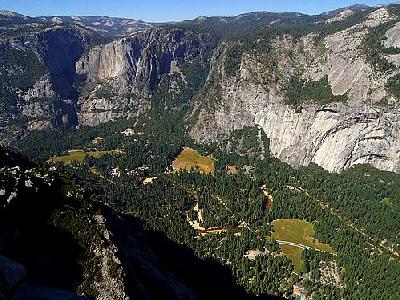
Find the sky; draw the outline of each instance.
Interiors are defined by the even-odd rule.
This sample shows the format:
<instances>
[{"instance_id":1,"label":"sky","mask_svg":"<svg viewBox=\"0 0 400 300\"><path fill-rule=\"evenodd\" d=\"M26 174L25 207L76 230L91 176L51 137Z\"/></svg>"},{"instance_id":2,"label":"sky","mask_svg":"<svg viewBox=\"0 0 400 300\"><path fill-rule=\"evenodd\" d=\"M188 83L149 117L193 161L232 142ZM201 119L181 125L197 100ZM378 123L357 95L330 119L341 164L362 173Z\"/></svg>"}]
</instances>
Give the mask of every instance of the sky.
<instances>
[{"instance_id":1,"label":"sky","mask_svg":"<svg viewBox=\"0 0 400 300\"><path fill-rule=\"evenodd\" d=\"M0 0L0 10L8 10L31 16L58 15L103 15L110 16L125 17L153 22L178 21L195 18L198 16L230 16L253 11L263 11L282 12L293 11L311 14L316 14L327 11L360 3L372 6L384 3L394 3L399 1L392 1L360 0L356 1L346 0Z\"/></svg>"}]
</instances>

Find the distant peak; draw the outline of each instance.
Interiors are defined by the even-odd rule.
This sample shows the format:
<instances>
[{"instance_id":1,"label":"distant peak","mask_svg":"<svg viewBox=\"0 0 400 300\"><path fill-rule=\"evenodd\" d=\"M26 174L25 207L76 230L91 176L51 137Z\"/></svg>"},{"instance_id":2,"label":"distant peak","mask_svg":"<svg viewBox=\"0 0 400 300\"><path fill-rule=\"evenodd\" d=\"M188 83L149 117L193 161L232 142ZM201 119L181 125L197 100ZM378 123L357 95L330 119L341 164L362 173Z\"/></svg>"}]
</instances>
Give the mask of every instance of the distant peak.
<instances>
[{"instance_id":1,"label":"distant peak","mask_svg":"<svg viewBox=\"0 0 400 300\"><path fill-rule=\"evenodd\" d=\"M357 4L347 7L347 9L356 10L366 10L371 8L370 6L363 4Z\"/></svg>"},{"instance_id":2,"label":"distant peak","mask_svg":"<svg viewBox=\"0 0 400 300\"><path fill-rule=\"evenodd\" d=\"M333 16L340 13L344 11L348 11L359 12L365 11L371 9L371 7L367 5L363 4L356 4L354 5L330 11L321 14L324 15L329 16Z\"/></svg>"},{"instance_id":3,"label":"distant peak","mask_svg":"<svg viewBox=\"0 0 400 300\"><path fill-rule=\"evenodd\" d=\"M0 10L0 16L9 17L24 17L24 16L18 13L10 11L4 10Z\"/></svg>"}]
</instances>

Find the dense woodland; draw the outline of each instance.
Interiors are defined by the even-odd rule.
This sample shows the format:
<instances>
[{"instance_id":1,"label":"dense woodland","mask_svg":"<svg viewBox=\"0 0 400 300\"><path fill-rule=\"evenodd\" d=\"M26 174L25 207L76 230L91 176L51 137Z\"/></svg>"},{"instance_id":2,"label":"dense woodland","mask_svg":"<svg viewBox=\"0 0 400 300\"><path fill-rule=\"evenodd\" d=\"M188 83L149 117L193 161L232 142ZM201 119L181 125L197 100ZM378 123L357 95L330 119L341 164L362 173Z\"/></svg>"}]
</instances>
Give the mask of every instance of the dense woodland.
<instances>
[{"instance_id":1,"label":"dense woodland","mask_svg":"<svg viewBox=\"0 0 400 300\"><path fill-rule=\"evenodd\" d=\"M206 146L196 145L175 127L161 124L146 131L147 126L133 126L135 120L125 120L79 131L70 129L63 132L35 133L18 146L23 152L33 158L44 160L53 155L59 155L72 148L93 149L120 149L125 153L120 156L107 155L100 158L87 158L84 162L71 165L57 165L59 170L73 175L79 183L91 190L94 200L107 203L117 210L140 218L147 228L161 232L170 239L191 248L198 257L216 259L229 267L236 281L248 291L256 295L290 295L294 283L303 286L318 299L341 297L348 299L398 299L400 293L398 285L400 266L398 257L400 238L400 206L399 199L400 176L380 171L368 166L357 166L341 174L331 174L316 166L296 170L270 156L267 146L264 153L255 156L248 153L260 151L258 128L248 128L234 133L231 138L217 145ZM303 252L304 267L300 274L294 272L290 260L280 254L279 244L267 238L271 233L271 221L282 218L304 219L315 224L317 239L331 245L336 254L332 255L309 250ZM186 171L171 173L171 163L184 146L192 146L204 154L212 154L215 159L215 175ZM336 262L340 270L340 285L319 282L321 271L318 264ZM198 219L198 212L193 209L197 203L202 211L201 227L225 229L222 233L201 235L187 222L187 218ZM264 184L274 199L271 210L265 208L265 196L260 192ZM245 257L249 250L256 249L270 254L256 256L253 261ZM226 174L226 165L236 165L239 170L238 174ZM239 143L243 151L229 151L229 143ZM137 133L132 136L125 136L120 132L129 127ZM149 176L158 177L150 184L143 184L143 179ZM95 147L92 142L97 136L105 139ZM120 169L120 177L111 175L114 168ZM263 139L266 145L268 140L264 135Z\"/></svg>"},{"instance_id":2,"label":"dense woodland","mask_svg":"<svg viewBox=\"0 0 400 300\"><path fill-rule=\"evenodd\" d=\"M347 102L347 95L340 96L334 96L330 85L328 81L328 76L326 75L318 81L307 81L301 78L295 77L291 77L286 87L286 96L285 100L287 104L291 105L297 108L300 108L302 104L309 102L313 102L317 103L321 105L325 105L334 102Z\"/></svg>"}]
</instances>

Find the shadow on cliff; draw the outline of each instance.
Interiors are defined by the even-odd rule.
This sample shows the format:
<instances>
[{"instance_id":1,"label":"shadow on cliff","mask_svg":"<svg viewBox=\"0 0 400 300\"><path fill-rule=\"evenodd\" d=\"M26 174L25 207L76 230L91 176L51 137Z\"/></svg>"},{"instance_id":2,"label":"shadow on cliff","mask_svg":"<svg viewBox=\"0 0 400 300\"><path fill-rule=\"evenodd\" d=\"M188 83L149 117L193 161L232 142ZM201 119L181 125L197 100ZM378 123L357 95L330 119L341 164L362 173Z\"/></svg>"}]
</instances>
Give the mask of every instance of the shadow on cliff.
<instances>
[{"instance_id":1,"label":"shadow on cliff","mask_svg":"<svg viewBox=\"0 0 400 300\"><path fill-rule=\"evenodd\" d=\"M129 295L133 299L250 299L280 299L276 297L266 296L255 297L247 294L243 288L234 283L230 269L213 260L202 260L195 256L193 250L170 240L161 233L144 229L138 218L118 214L110 208L87 199L81 202L65 198L63 191L64 182L56 178L51 184L34 182L33 188L26 187L26 180L20 180L18 185L14 187L18 192L17 197L4 208L0 199L0 254L5 256L25 266L27 273L22 283L65 290L74 292L82 281L83 270L79 262L83 259L86 251L81 247L70 233L53 226L51 220L55 214L64 214L67 208L79 213L83 204L89 202L93 209L92 213L100 211L106 218L106 226L110 230L112 242L120 249L118 255L127 274L127 284ZM24 169L32 166L20 157L3 156L0 148L0 158L4 158L0 165L20 166ZM80 225L71 222L71 229Z\"/></svg>"},{"instance_id":2,"label":"shadow on cliff","mask_svg":"<svg viewBox=\"0 0 400 300\"><path fill-rule=\"evenodd\" d=\"M130 292L139 299L242 299L246 300L259 299L283 299L278 297L266 295L260 296L249 295L245 290L234 282L230 269L211 259L203 260L199 259L190 248L176 243L170 240L162 233L143 229L137 218L125 216L111 223L113 235L113 242L117 244L119 249L123 249L123 255L127 263L128 277L128 286L135 286L136 290Z\"/></svg>"},{"instance_id":3,"label":"shadow on cliff","mask_svg":"<svg viewBox=\"0 0 400 300\"><path fill-rule=\"evenodd\" d=\"M21 282L37 285L67 290L72 292L76 290L82 280L83 269L78 262L82 257L84 251L70 233L60 230L51 225L49 220L56 209L63 205L63 196L59 182L54 181L52 185L37 185L29 189L25 187L25 181L16 187L17 195L6 208L0 207L0 254L5 256L23 265L26 269L26 273Z\"/></svg>"}]
</instances>

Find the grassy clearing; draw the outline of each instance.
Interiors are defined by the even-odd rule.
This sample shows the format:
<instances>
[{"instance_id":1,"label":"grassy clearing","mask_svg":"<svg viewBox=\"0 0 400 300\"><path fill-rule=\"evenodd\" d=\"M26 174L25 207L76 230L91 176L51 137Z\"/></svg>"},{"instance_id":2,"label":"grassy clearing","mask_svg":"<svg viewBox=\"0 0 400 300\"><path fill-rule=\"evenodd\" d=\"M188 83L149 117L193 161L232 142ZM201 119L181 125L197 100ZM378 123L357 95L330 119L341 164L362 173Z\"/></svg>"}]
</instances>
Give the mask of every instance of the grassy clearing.
<instances>
[{"instance_id":1,"label":"grassy clearing","mask_svg":"<svg viewBox=\"0 0 400 300\"><path fill-rule=\"evenodd\" d=\"M272 234L272 238L279 240L290 242L312 248L322 251L332 253L334 252L332 248L327 244L322 243L313 237L315 233L314 224L308 222L303 220L293 219L281 219L273 221L273 227L274 231Z\"/></svg>"},{"instance_id":2,"label":"grassy clearing","mask_svg":"<svg viewBox=\"0 0 400 300\"><path fill-rule=\"evenodd\" d=\"M301 272L304 263L301 256L302 256L303 249L295 246L283 244L281 245L280 246L281 250L287 258L289 258L292 262L294 267L294 271L298 273Z\"/></svg>"},{"instance_id":3,"label":"grassy clearing","mask_svg":"<svg viewBox=\"0 0 400 300\"><path fill-rule=\"evenodd\" d=\"M199 154L196 150L189 148L184 148L177 158L173 161L172 166L173 170L176 171L184 169L188 170L195 169L204 174L213 174L215 170L214 159L210 156L203 156Z\"/></svg>"},{"instance_id":4,"label":"grassy clearing","mask_svg":"<svg viewBox=\"0 0 400 300\"><path fill-rule=\"evenodd\" d=\"M97 145L102 143L104 139L101 137L97 137L93 139L92 142L93 145Z\"/></svg>"},{"instance_id":5,"label":"grassy clearing","mask_svg":"<svg viewBox=\"0 0 400 300\"><path fill-rule=\"evenodd\" d=\"M101 176L100 172L99 172L95 166L91 167L90 166L90 170L92 173L93 174L97 176Z\"/></svg>"},{"instance_id":6,"label":"grassy clearing","mask_svg":"<svg viewBox=\"0 0 400 300\"><path fill-rule=\"evenodd\" d=\"M379 202L382 204L389 207L393 207L394 205L393 200L390 198L387 197L383 199Z\"/></svg>"},{"instance_id":7,"label":"grassy clearing","mask_svg":"<svg viewBox=\"0 0 400 300\"><path fill-rule=\"evenodd\" d=\"M48 160L49 163L59 163L70 164L74 162L83 162L87 156L89 156L95 158L99 158L107 154L114 155L121 155L122 151L118 150L100 151L89 151L89 152L82 150L72 150L68 152L68 155L65 155L57 157L53 157Z\"/></svg>"},{"instance_id":8,"label":"grassy clearing","mask_svg":"<svg viewBox=\"0 0 400 300\"><path fill-rule=\"evenodd\" d=\"M296 272L300 272L303 265L303 261L301 257L303 249L302 247L308 247L313 249L330 253L334 252L330 245L319 242L314 236L315 233L314 224L308 222L303 220L293 219L280 219L273 221L273 232L271 236L275 240L296 244L297 245L289 245L280 243L280 247L285 256L287 256L293 263Z\"/></svg>"},{"instance_id":9,"label":"grassy clearing","mask_svg":"<svg viewBox=\"0 0 400 300\"><path fill-rule=\"evenodd\" d=\"M228 174L238 174L239 171L236 165L228 165L226 168L227 175Z\"/></svg>"}]
</instances>

